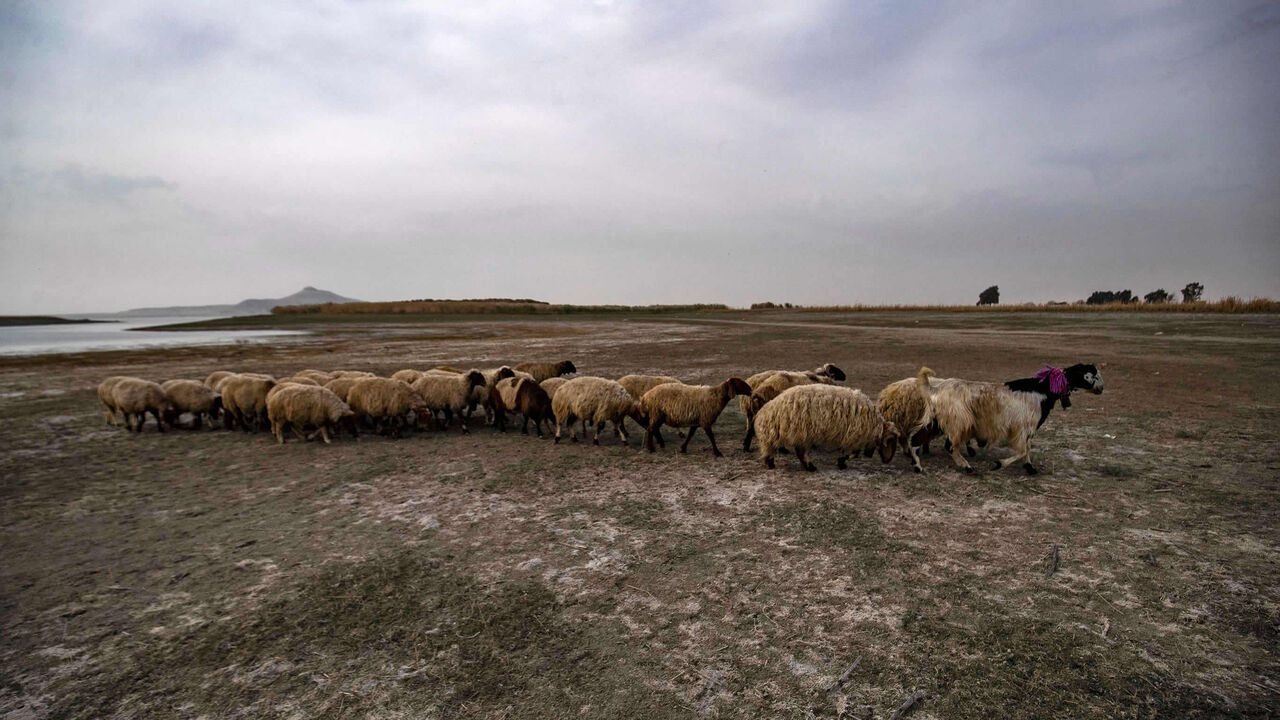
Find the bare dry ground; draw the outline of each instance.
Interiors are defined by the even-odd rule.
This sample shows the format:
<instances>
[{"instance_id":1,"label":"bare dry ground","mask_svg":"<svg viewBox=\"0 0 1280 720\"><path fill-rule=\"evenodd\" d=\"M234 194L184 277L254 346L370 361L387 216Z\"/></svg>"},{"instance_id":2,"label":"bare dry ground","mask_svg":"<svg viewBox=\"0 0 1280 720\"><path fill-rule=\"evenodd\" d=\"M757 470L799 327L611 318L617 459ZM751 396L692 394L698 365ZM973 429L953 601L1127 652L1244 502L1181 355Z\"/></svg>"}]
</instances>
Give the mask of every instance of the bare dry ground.
<instances>
[{"instance_id":1,"label":"bare dry ground","mask_svg":"<svg viewBox=\"0 0 1280 720\"><path fill-rule=\"evenodd\" d=\"M790 314L781 312L643 319L460 319L387 325L317 325L317 336L286 344L0 360L0 714L4 717L576 717L888 717L917 689L924 693L909 717L1271 717L1280 709L1277 407L1280 318L1273 316ZM849 385L872 392L927 363L941 375L1000 380L1030 375L1043 364L1099 363L1108 389L1053 414L1033 446L1039 477L1016 470L962 476L936 448L919 476L903 461L862 460L839 472L830 454L818 453L819 473L802 473L788 456L771 472L740 449L743 419L732 403L716 429L727 458L714 459L700 434L687 456L618 445L563 444L491 430L278 445L268 436L218 430L129 433L105 424L93 387L108 374L199 378L217 368L289 374L306 367L393 370L445 362L464 366L568 357L587 375L661 372L708 383L769 368L807 368L832 361L849 371ZM1059 568L1045 572L1055 544Z\"/></svg>"}]
</instances>

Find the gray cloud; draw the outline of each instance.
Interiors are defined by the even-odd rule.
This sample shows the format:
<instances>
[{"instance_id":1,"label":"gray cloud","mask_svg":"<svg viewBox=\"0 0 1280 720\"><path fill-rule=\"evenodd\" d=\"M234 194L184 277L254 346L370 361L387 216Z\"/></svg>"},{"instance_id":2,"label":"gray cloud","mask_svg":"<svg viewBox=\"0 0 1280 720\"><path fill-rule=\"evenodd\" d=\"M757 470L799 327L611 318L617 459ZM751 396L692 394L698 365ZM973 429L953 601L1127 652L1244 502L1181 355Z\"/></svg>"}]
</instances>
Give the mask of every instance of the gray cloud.
<instances>
[{"instance_id":1,"label":"gray cloud","mask_svg":"<svg viewBox=\"0 0 1280 720\"><path fill-rule=\"evenodd\" d=\"M230 301L316 285L367 298L520 295L572 302L966 302L993 281L1009 301L1079 298L1094 289L1204 282L1210 294L1280 295L1280 135L1273 127L1280 110L1280 22L1274 4L1235 2L1171 5L1136 1L1084 8L1066 4L854 4L809 0L765 5L610 2L441 5L259 2L205 7L132 0L110 4L6 3L0 6L0 82L9 101L0 108L0 150L13 167L0 182L0 311L28 312ZM132 284L102 280L140 267L156 279Z\"/></svg>"}]
</instances>

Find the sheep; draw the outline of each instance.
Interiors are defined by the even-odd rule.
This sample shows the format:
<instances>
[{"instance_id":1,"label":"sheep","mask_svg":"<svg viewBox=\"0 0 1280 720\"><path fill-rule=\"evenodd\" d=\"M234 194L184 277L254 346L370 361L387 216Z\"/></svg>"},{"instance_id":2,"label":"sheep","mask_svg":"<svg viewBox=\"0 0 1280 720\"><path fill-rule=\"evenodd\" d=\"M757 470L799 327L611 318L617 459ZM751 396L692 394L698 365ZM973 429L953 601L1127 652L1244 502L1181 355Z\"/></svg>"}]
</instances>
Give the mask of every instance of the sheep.
<instances>
[{"instance_id":1,"label":"sheep","mask_svg":"<svg viewBox=\"0 0 1280 720\"><path fill-rule=\"evenodd\" d=\"M466 372L465 370L452 366L446 365L442 365L433 367L432 370L435 370L459 374Z\"/></svg>"},{"instance_id":2,"label":"sheep","mask_svg":"<svg viewBox=\"0 0 1280 720\"><path fill-rule=\"evenodd\" d=\"M351 387L357 382L364 378L354 377L339 377L325 383L324 387L332 391L341 399L345 402Z\"/></svg>"},{"instance_id":3,"label":"sheep","mask_svg":"<svg viewBox=\"0 0 1280 720\"><path fill-rule=\"evenodd\" d=\"M111 406L123 413L126 427L141 434L147 412L155 416L158 432L164 432L165 423L173 424L177 419L177 413L172 401L158 383L137 378L125 377L117 380L110 388ZM136 417L136 427L133 421Z\"/></svg>"},{"instance_id":4,"label":"sheep","mask_svg":"<svg viewBox=\"0 0 1280 720\"><path fill-rule=\"evenodd\" d=\"M751 442L755 435L754 417L761 407L784 391L792 387L810 384L831 384L846 377L840 369L829 363L812 371L801 372L776 370L758 373L747 380L748 384L752 389L751 395L740 399L738 404L746 417L747 425L743 443L743 452L750 452Z\"/></svg>"},{"instance_id":5,"label":"sheep","mask_svg":"<svg viewBox=\"0 0 1280 720\"><path fill-rule=\"evenodd\" d=\"M222 397L224 420L224 427L231 428L238 424L246 432L251 431L251 425L257 425L260 429L267 423L266 406L267 393L276 385L276 381L268 376L253 374L238 374L220 380L217 387Z\"/></svg>"},{"instance_id":6,"label":"sheep","mask_svg":"<svg viewBox=\"0 0 1280 720\"><path fill-rule=\"evenodd\" d=\"M415 369L402 369L391 375L391 379L397 380L411 384L423 375L423 372Z\"/></svg>"},{"instance_id":7,"label":"sheep","mask_svg":"<svg viewBox=\"0 0 1280 720\"><path fill-rule=\"evenodd\" d=\"M515 377L516 373L508 365L495 368L489 368L480 370L485 379L485 383L472 389L466 408L466 416L468 420L478 406L484 409L486 422L492 422L494 410L490 402L491 391L497 381L506 378ZM435 369L434 372L445 372L440 369ZM455 375L462 375L461 371Z\"/></svg>"},{"instance_id":8,"label":"sheep","mask_svg":"<svg viewBox=\"0 0 1280 720\"><path fill-rule=\"evenodd\" d=\"M277 391L268 398L267 409L272 431L279 445L285 443L283 431L288 427L305 440L302 430L308 427L316 427L325 444L330 444L330 432L336 435L340 427L347 427L353 437L359 436L355 424L355 414L347 404L337 397L333 392L322 387L297 384L285 384L272 389Z\"/></svg>"},{"instance_id":9,"label":"sheep","mask_svg":"<svg viewBox=\"0 0 1280 720\"><path fill-rule=\"evenodd\" d=\"M478 370L471 370L464 374L444 374L426 373L411 386L424 399L426 407L431 413L441 412L445 416L444 424L446 428L452 421L453 416L457 413L461 426L461 432L465 434L469 433L463 410L471 406L472 394L476 387L485 387L486 381L485 374Z\"/></svg>"},{"instance_id":10,"label":"sheep","mask_svg":"<svg viewBox=\"0 0 1280 720\"><path fill-rule=\"evenodd\" d=\"M236 373L230 371L220 370L210 373L203 381L205 385L215 390L219 381Z\"/></svg>"},{"instance_id":11,"label":"sheep","mask_svg":"<svg viewBox=\"0 0 1280 720\"><path fill-rule=\"evenodd\" d=\"M344 377L366 378L377 377L375 373L366 371L348 370L340 370L330 373L333 379Z\"/></svg>"},{"instance_id":12,"label":"sheep","mask_svg":"<svg viewBox=\"0 0 1280 720\"><path fill-rule=\"evenodd\" d=\"M938 426L951 444L950 452L955 465L965 472L975 472L961 453L971 439L1008 444L1014 449L1014 455L994 463L993 469L1000 470L1020 460L1027 474L1034 475L1039 471L1030 461L1030 442L1035 433L1044 422L1055 404L1060 404L1065 409L1070 406L1069 395L1076 390L1085 390L1101 395L1104 385L1103 378L1097 368L1090 364L1077 364L1065 369L1046 367L1033 377L1009 381L1002 384L952 379L940 384L934 397L934 410Z\"/></svg>"},{"instance_id":13,"label":"sheep","mask_svg":"<svg viewBox=\"0 0 1280 720\"><path fill-rule=\"evenodd\" d=\"M559 442L562 436L562 425L569 428L571 441L578 442L573 426L576 419L581 419L583 423L583 434L585 439L587 423L595 426L593 444L599 445L599 433L606 422L612 422L616 433L624 445L628 445L628 437L622 421L629 416L635 417L636 403L622 386L615 381L603 378L588 376L581 376L569 380L558 388L552 400L552 408L556 421L555 443Z\"/></svg>"},{"instance_id":14,"label":"sheep","mask_svg":"<svg viewBox=\"0 0 1280 720\"><path fill-rule=\"evenodd\" d=\"M97 389L98 397L106 409L106 422L111 425L115 425L117 422L116 415L117 409L112 398L111 391L115 384L122 380L129 379L136 379L125 376L113 376L105 379L100 383Z\"/></svg>"},{"instance_id":15,"label":"sheep","mask_svg":"<svg viewBox=\"0 0 1280 720\"><path fill-rule=\"evenodd\" d=\"M277 381L283 383L287 382L295 384L300 384L320 387L324 384L311 377L303 375L297 375Z\"/></svg>"},{"instance_id":16,"label":"sheep","mask_svg":"<svg viewBox=\"0 0 1280 720\"><path fill-rule=\"evenodd\" d=\"M922 366L916 376L892 383L880 391L877 400L877 409L885 420L893 423L901 431L900 442L903 450L909 455L913 469L917 473L923 472L919 456L911 441L914 435L933 421L933 402L929 381L934 375L933 370Z\"/></svg>"},{"instance_id":17,"label":"sheep","mask_svg":"<svg viewBox=\"0 0 1280 720\"><path fill-rule=\"evenodd\" d=\"M514 371L528 373L535 381L539 382L551 378L576 373L577 369L571 361L565 360L557 363L541 362L528 362L515 365Z\"/></svg>"},{"instance_id":18,"label":"sheep","mask_svg":"<svg viewBox=\"0 0 1280 720\"><path fill-rule=\"evenodd\" d=\"M316 382L316 384L322 386L336 377L333 373L312 369L306 369L294 374L294 377L306 377Z\"/></svg>"},{"instance_id":19,"label":"sheep","mask_svg":"<svg viewBox=\"0 0 1280 720\"><path fill-rule=\"evenodd\" d=\"M193 417L192 428L197 429L202 428L202 419L205 414L209 416L211 423L220 416L222 407L222 396L199 380L172 379L161 384L161 387L170 398L178 413L191 413Z\"/></svg>"},{"instance_id":20,"label":"sheep","mask_svg":"<svg viewBox=\"0 0 1280 720\"><path fill-rule=\"evenodd\" d=\"M413 412L419 425L428 413L428 406L422 394L406 383L388 378L370 377L357 380L348 391L347 402L353 412L365 418L372 420L384 431L389 423L392 437L399 438L402 428L407 424L406 417L409 412Z\"/></svg>"},{"instance_id":21,"label":"sheep","mask_svg":"<svg viewBox=\"0 0 1280 720\"><path fill-rule=\"evenodd\" d=\"M555 392L569 380L567 378L559 377L554 377L541 381L539 384L541 388L545 391L550 398L554 398Z\"/></svg>"},{"instance_id":22,"label":"sheep","mask_svg":"<svg viewBox=\"0 0 1280 720\"><path fill-rule=\"evenodd\" d=\"M697 428L702 428L709 439L715 457L723 457L716 444L712 426L731 397L751 394L751 387L742 378L732 377L717 386L688 385L673 383L659 385L646 392L639 402L639 412L646 420L645 448L650 452L655 452L654 438L664 423L676 427L691 427L680 449L681 454L687 452L687 447Z\"/></svg>"},{"instance_id":23,"label":"sheep","mask_svg":"<svg viewBox=\"0 0 1280 720\"><path fill-rule=\"evenodd\" d=\"M498 381L491 392L491 403L495 410L494 425L500 432L505 432L505 411L521 413L524 417L521 433L528 435L527 427L530 419L534 420L538 438L542 438L541 424L543 420L554 421L551 398L537 382L531 379L511 377Z\"/></svg>"},{"instance_id":24,"label":"sheep","mask_svg":"<svg viewBox=\"0 0 1280 720\"><path fill-rule=\"evenodd\" d=\"M780 448L791 446L802 469L816 471L816 466L808 460L806 453L812 445L832 448L842 453L836 461L840 469L846 468L849 455L861 452L868 456L878 449L884 464L891 461L900 437L897 427L882 416L871 399L860 391L844 387L821 384L809 384L790 388L760 409L755 418L761 456L767 468L775 468L774 457Z\"/></svg>"},{"instance_id":25,"label":"sheep","mask_svg":"<svg viewBox=\"0 0 1280 720\"><path fill-rule=\"evenodd\" d=\"M659 385L671 383L680 383L681 381L671 376L653 375L629 374L618 379L618 383L622 385L634 399L638 400L649 390Z\"/></svg>"}]
</instances>

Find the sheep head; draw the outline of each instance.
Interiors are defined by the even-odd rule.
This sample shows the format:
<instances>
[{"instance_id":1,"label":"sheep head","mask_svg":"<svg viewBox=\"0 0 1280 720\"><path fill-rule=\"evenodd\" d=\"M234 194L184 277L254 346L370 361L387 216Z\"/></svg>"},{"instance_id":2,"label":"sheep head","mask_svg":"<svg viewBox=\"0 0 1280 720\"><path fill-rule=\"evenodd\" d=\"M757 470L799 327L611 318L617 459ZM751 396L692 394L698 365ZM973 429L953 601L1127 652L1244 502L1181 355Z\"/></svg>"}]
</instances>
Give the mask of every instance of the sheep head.
<instances>
[{"instance_id":1,"label":"sheep head","mask_svg":"<svg viewBox=\"0 0 1280 720\"><path fill-rule=\"evenodd\" d=\"M827 363L820 367L818 372L838 382L842 382L846 380L846 374L839 368L833 364Z\"/></svg>"},{"instance_id":2,"label":"sheep head","mask_svg":"<svg viewBox=\"0 0 1280 720\"><path fill-rule=\"evenodd\" d=\"M494 379L497 380L513 377L515 374L513 369L508 366L502 366L497 372Z\"/></svg>"},{"instance_id":3,"label":"sheep head","mask_svg":"<svg viewBox=\"0 0 1280 720\"><path fill-rule=\"evenodd\" d=\"M740 395L751 396L753 391L748 383L740 378L735 377L731 377L720 386L723 393L731 398Z\"/></svg>"},{"instance_id":4,"label":"sheep head","mask_svg":"<svg viewBox=\"0 0 1280 720\"><path fill-rule=\"evenodd\" d=\"M1086 390L1095 394L1102 394L1104 386L1103 376L1093 364L1077 364L1067 368L1063 371L1072 389Z\"/></svg>"},{"instance_id":5,"label":"sheep head","mask_svg":"<svg viewBox=\"0 0 1280 720\"><path fill-rule=\"evenodd\" d=\"M556 368L557 375L561 375L572 374L577 372L576 366L570 361L567 360L557 363Z\"/></svg>"},{"instance_id":6,"label":"sheep head","mask_svg":"<svg viewBox=\"0 0 1280 720\"><path fill-rule=\"evenodd\" d=\"M466 375L469 390L474 387L486 385L484 374L477 370L471 370ZM499 372L497 378L512 377L514 374L511 369L504 366ZM501 374L506 371L506 375Z\"/></svg>"}]
</instances>

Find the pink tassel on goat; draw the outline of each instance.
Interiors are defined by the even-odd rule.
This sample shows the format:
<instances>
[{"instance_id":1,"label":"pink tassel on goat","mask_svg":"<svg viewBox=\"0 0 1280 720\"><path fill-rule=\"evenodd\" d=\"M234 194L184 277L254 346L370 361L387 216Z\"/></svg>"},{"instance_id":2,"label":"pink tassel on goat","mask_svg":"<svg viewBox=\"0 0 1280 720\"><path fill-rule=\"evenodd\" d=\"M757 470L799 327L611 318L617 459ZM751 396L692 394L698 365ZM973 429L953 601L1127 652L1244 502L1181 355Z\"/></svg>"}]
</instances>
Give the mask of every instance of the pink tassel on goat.
<instances>
[{"instance_id":1,"label":"pink tassel on goat","mask_svg":"<svg viewBox=\"0 0 1280 720\"><path fill-rule=\"evenodd\" d=\"M1062 369L1046 365L1044 369L1036 373L1035 378L1038 380L1048 379L1050 391L1056 395L1067 395L1070 391L1070 385Z\"/></svg>"}]
</instances>

